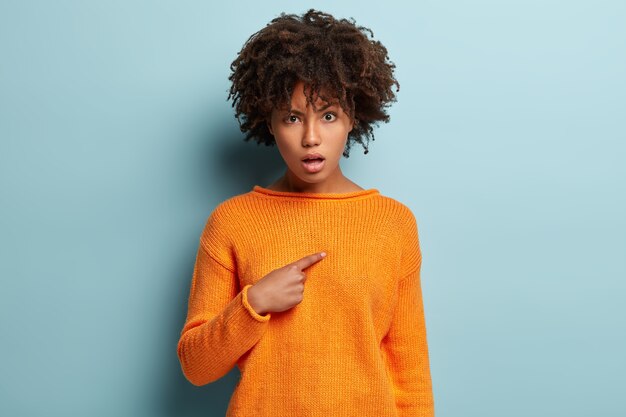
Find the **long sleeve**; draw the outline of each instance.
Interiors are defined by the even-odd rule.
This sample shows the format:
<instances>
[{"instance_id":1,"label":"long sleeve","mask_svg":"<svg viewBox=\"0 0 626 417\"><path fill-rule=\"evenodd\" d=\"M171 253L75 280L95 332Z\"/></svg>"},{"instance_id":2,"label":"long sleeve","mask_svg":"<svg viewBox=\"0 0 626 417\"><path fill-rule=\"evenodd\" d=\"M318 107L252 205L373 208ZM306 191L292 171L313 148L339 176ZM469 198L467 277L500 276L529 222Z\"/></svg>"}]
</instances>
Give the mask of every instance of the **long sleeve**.
<instances>
[{"instance_id":1,"label":"long sleeve","mask_svg":"<svg viewBox=\"0 0 626 417\"><path fill-rule=\"evenodd\" d=\"M199 386L215 381L229 372L243 354L256 344L266 330L271 314L259 315L248 303L247 292L251 285L247 285L239 292L235 271L217 260L217 256L211 254L211 249L217 247L215 238L219 237L216 228L215 215L208 222L200 243L196 258L188 302L188 314L177 347L177 352L183 373L192 384Z\"/></svg>"},{"instance_id":2,"label":"long sleeve","mask_svg":"<svg viewBox=\"0 0 626 417\"><path fill-rule=\"evenodd\" d=\"M416 225L413 219L408 228L409 236L406 245L407 251L403 259L409 270L398 282L396 303L389 330L382 342L383 355L391 377L399 417L434 417L434 402L430 370L427 336L420 278L421 266L421 252L419 248Z\"/></svg>"}]
</instances>

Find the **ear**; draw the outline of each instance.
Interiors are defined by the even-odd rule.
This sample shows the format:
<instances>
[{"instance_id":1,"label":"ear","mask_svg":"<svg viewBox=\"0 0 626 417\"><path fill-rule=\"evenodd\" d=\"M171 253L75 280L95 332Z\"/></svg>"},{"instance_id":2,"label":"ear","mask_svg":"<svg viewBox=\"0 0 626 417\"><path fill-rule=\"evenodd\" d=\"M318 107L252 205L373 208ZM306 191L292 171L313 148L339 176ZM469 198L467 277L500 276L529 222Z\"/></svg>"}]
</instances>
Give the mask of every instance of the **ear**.
<instances>
[{"instance_id":1,"label":"ear","mask_svg":"<svg viewBox=\"0 0 626 417\"><path fill-rule=\"evenodd\" d=\"M358 120L357 122L356 119L352 119L351 117L350 122L351 122L349 132L351 132L356 124L358 124Z\"/></svg>"}]
</instances>

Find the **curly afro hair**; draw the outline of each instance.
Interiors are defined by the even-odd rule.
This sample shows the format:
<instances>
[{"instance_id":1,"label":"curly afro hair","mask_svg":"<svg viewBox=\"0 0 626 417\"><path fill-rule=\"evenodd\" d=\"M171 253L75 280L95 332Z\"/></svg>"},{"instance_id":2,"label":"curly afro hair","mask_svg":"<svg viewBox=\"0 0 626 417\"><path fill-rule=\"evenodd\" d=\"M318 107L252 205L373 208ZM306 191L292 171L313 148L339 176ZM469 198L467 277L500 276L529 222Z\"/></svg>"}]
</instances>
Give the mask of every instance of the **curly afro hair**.
<instances>
[{"instance_id":1,"label":"curly afro hair","mask_svg":"<svg viewBox=\"0 0 626 417\"><path fill-rule=\"evenodd\" d=\"M255 138L258 144L275 145L275 140L267 125L273 109L291 108L291 97L295 83L301 79L308 90L307 103L315 103L314 97L318 97L325 103L335 100L355 123L349 135L343 155L347 158L353 142L361 143L367 155L370 137L374 141L373 128L380 121L387 123L390 119L385 109L397 99L391 87L395 85L398 93L400 86L394 75L395 64L389 60L386 48L378 41L368 38L367 33L373 38L373 32L365 27L355 25L354 19L336 19L329 14L311 9L301 16L282 13L263 28L249 37L230 67L232 74L228 77L232 83L228 97L236 111L235 116L242 132L246 133L245 141Z\"/></svg>"}]
</instances>

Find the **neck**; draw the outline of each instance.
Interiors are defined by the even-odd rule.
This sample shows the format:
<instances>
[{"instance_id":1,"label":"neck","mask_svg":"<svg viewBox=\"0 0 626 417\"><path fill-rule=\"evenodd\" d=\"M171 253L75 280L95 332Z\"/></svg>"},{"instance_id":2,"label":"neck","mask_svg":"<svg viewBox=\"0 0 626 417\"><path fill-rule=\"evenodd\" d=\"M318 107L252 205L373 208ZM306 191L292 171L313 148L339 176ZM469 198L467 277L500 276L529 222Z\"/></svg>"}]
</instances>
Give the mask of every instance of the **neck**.
<instances>
[{"instance_id":1,"label":"neck","mask_svg":"<svg viewBox=\"0 0 626 417\"><path fill-rule=\"evenodd\" d=\"M288 169L285 173L273 186L273 188L281 191L296 192L319 193L336 193L354 190L356 188L360 188L344 176L339 167L338 167L333 176L328 178L322 182L316 183L307 183L302 181L290 171Z\"/></svg>"}]
</instances>

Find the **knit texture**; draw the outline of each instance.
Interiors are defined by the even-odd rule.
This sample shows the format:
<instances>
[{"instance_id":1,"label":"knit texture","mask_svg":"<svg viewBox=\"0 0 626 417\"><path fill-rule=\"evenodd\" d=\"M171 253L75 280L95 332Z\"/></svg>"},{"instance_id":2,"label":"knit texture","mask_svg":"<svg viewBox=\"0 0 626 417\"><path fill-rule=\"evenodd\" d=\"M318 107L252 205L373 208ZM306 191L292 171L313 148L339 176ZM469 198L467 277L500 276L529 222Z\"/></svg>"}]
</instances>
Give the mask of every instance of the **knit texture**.
<instances>
[{"instance_id":1,"label":"knit texture","mask_svg":"<svg viewBox=\"0 0 626 417\"><path fill-rule=\"evenodd\" d=\"M415 216L407 206L372 189L341 193L305 193L277 191L255 185L251 191L233 197L219 204L210 215L201 234L188 300L188 313L176 348L183 374L192 384L200 386L216 381L238 365L241 375L228 406L227 417L410 417L435 416L420 277L421 253ZM327 256L303 271L307 275L302 302L288 310L260 315L248 304L247 290L270 272L311 254L325 250Z\"/></svg>"}]
</instances>

